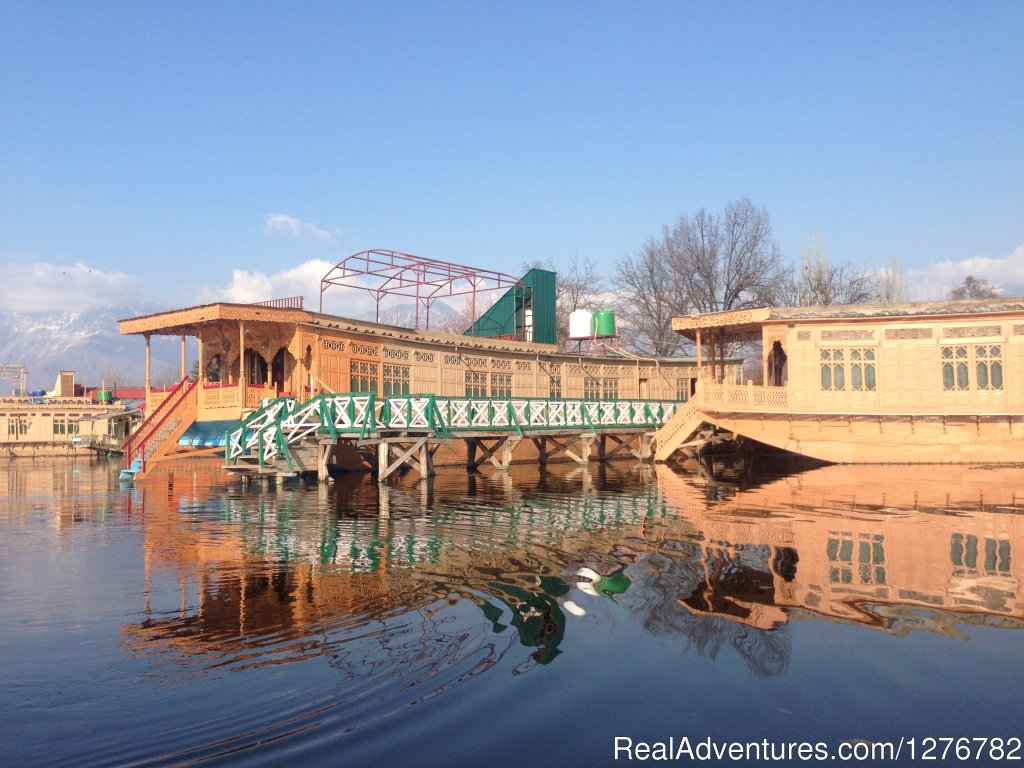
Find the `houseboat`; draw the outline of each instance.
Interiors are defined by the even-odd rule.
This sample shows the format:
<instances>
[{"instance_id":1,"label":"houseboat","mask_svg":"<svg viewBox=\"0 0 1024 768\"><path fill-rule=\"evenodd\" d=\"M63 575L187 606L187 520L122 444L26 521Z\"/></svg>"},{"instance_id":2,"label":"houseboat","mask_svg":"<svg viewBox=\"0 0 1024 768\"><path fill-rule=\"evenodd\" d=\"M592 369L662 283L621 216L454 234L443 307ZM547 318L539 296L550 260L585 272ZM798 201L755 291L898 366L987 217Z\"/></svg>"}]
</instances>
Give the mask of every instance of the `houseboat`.
<instances>
[{"instance_id":1,"label":"houseboat","mask_svg":"<svg viewBox=\"0 0 1024 768\"><path fill-rule=\"evenodd\" d=\"M653 454L653 433L694 390L698 371L695 358L642 358L603 342L588 345L589 352L560 350L555 337L554 274L532 269L461 335L354 319L306 309L303 297L250 304L216 303L120 320L120 333L145 337L147 420L126 446L126 460L140 470L149 462L193 448L198 431L222 435L235 428L221 444L229 470L283 476L314 470L323 478L330 463L346 466L336 451L342 442L359 449L374 447L382 477L393 467L387 444L426 475L436 447L460 443L461 459L473 466L487 460L505 468L521 446L535 460L560 452L581 462L588 460L592 445L597 458L610 456L635 437L635 454ZM150 344L154 336L180 337L182 383L167 392L150 387ZM198 378L186 380L186 338L198 339ZM739 379L741 360L726 362L726 378ZM294 443L302 439L314 453L303 459Z\"/></svg>"},{"instance_id":2,"label":"houseboat","mask_svg":"<svg viewBox=\"0 0 1024 768\"><path fill-rule=\"evenodd\" d=\"M695 394L658 433L657 458L664 460L689 442L704 423L742 437L808 457L834 463L1024 463L1024 297L970 301L817 307L759 308L673 318L673 329L697 344L699 362ZM706 364L709 347L752 342L763 350L759 384L750 379L739 385Z\"/></svg>"}]
</instances>

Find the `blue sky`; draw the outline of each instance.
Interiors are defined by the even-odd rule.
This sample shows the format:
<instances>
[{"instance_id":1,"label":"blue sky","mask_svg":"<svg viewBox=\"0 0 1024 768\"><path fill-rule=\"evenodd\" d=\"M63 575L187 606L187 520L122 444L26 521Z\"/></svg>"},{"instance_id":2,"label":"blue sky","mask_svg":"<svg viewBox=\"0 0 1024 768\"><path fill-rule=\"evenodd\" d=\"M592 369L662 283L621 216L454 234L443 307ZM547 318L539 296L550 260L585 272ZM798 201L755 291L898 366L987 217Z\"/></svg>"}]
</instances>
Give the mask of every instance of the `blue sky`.
<instances>
[{"instance_id":1,"label":"blue sky","mask_svg":"<svg viewBox=\"0 0 1024 768\"><path fill-rule=\"evenodd\" d=\"M312 302L325 267L366 248L387 248L516 274L527 260L592 258L606 270L683 213L719 210L743 195L767 210L784 257L796 263L817 232L831 261L882 267L896 259L918 298L938 297L970 271L1019 294L1024 287L1024 2L928 3L327 2L295 3L0 2L0 269L0 309L26 310L143 300L179 307L219 298L242 300L305 293Z\"/></svg>"}]
</instances>

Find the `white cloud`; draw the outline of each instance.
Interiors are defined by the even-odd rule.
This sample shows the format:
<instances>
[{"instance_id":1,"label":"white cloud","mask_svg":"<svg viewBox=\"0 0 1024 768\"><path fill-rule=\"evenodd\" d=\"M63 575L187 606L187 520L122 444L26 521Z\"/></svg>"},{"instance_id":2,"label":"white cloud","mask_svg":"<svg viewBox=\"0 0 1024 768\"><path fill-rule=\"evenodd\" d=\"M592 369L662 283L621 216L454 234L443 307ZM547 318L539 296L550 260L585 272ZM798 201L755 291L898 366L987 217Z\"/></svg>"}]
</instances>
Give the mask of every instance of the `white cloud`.
<instances>
[{"instance_id":1,"label":"white cloud","mask_svg":"<svg viewBox=\"0 0 1024 768\"><path fill-rule=\"evenodd\" d=\"M79 312L96 308L123 304L126 296L137 291L138 277L118 272L106 272L81 263L70 265L57 265L41 261L0 262L0 271L5 276L0 283L0 311L25 312L63 310Z\"/></svg>"},{"instance_id":2,"label":"white cloud","mask_svg":"<svg viewBox=\"0 0 1024 768\"><path fill-rule=\"evenodd\" d=\"M328 243L335 242L337 232L333 234L312 223L284 214L277 213L268 215L264 223L264 231L268 234L278 234L293 238L309 238Z\"/></svg>"},{"instance_id":3,"label":"white cloud","mask_svg":"<svg viewBox=\"0 0 1024 768\"><path fill-rule=\"evenodd\" d=\"M203 303L221 301L236 303L245 303L297 296L304 296L306 309L318 311L320 298L320 282L335 264L318 258L269 275L259 271L253 272L241 269L232 269L232 280L227 286L202 289L200 296ZM333 286L324 295L324 311L353 317L373 309L373 299L367 291L341 286Z\"/></svg>"},{"instance_id":4,"label":"white cloud","mask_svg":"<svg viewBox=\"0 0 1024 768\"><path fill-rule=\"evenodd\" d=\"M950 290L961 284L968 275L984 280L1000 289L1002 296L1024 296L1024 245L1020 245L1007 256L998 258L982 256L968 258L956 261L948 260L933 263L921 268L907 269L907 289L913 298L927 300L945 298Z\"/></svg>"}]
</instances>

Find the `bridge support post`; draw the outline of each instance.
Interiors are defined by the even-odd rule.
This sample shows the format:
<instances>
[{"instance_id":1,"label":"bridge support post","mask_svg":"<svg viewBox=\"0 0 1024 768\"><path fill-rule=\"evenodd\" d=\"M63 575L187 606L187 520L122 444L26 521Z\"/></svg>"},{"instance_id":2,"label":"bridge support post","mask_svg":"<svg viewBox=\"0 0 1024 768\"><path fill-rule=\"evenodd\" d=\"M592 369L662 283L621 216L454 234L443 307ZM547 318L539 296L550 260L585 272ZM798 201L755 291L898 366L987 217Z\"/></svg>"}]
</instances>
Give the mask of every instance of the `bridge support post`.
<instances>
[{"instance_id":1,"label":"bridge support post","mask_svg":"<svg viewBox=\"0 0 1024 768\"><path fill-rule=\"evenodd\" d=\"M543 437L538 438L531 438L532 441L538 452L538 463L543 466L547 466L549 455L547 445L547 439Z\"/></svg>"}]
</instances>

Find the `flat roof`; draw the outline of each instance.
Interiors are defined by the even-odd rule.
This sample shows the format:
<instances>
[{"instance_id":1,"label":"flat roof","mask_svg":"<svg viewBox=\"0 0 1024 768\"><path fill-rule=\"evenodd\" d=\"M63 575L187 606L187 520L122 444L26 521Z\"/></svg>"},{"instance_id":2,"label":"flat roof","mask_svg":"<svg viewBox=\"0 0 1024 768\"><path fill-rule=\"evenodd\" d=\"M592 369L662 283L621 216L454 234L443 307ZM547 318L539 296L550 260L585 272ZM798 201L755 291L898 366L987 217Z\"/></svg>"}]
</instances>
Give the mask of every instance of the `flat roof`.
<instances>
[{"instance_id":1,"label":"flat roof","mask_svg":"<svg viewBox=\"0 0 1024 768\"><path fill-rule=\"evenodd\" d=\"M973 316L995 314L1024 313L1024 297L977 300L902 303L883 305L847 305L792 307L762 307L676 317L672 321L673 330L690 338L694 337L698 329L714 328L729 329L730 333L744 335L758 332L764 324L772 322L807 323L830 321L888 320L906 318L947 317L961 315Z\"/></svg>"}]
</instances>

